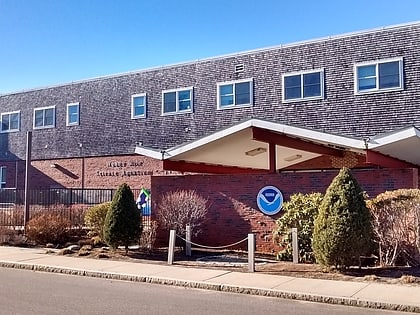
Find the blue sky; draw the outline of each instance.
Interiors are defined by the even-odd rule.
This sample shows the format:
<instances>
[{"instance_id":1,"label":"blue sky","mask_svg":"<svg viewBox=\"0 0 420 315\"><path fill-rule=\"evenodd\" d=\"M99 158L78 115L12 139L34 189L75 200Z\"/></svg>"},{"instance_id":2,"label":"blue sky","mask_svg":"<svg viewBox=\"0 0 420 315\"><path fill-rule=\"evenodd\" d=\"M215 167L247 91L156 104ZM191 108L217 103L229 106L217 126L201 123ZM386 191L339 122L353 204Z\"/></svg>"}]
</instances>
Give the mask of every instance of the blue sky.
<instances>
[{"instance_id":1,"label":"blue sky","mask_svg":"<svg viewBox=\"0 0 420 315\"><path fill-rule=\"evenodd\" d=\"M268 1L234 0L171 0L158 1L132 0L0 0L0 94L64 83L106 75L201 59L221 55L282 44L420 20L420 0L345 0L321 1L306 0L300 1L272 0Z\"/></svg>"}]
</instances>

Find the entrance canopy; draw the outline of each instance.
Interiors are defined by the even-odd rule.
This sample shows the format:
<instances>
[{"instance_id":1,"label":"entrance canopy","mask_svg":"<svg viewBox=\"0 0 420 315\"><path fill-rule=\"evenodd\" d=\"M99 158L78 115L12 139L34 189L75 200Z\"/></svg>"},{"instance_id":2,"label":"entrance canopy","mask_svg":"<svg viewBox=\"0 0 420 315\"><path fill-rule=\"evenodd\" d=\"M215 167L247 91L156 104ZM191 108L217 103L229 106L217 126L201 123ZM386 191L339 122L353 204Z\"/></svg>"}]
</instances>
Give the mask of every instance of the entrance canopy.
<instances>
[{"instance_id":1,"label":"entrance canopy","mask_svg":"<svg viewBox=\"0 0 420 315\"><path fill-rule=\"evenodd\" d=\"M416 167L420 166L420 136L419 129L412 127L399 132L369 139L356 139L256 119L252 119L193 141L164 150L157 150L139 146L135 148L135 153L162 160L164 169L185 172L218 173L231 173L274 172L324 155L341 157L347 151L365 154L369 151L372 160L367 162L377 164L379 159L389 160Z\"/></svg>"}]
</instances>

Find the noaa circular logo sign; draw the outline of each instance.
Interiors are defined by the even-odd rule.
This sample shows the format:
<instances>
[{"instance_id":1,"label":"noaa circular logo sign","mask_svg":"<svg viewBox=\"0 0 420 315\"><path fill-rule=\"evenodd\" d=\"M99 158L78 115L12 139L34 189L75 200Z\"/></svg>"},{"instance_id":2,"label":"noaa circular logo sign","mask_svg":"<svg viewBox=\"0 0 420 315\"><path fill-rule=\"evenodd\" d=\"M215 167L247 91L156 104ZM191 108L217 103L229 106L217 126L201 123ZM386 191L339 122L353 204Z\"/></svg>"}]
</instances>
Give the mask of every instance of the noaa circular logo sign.
<instances>
[{"instance_id":1,"label":"noaa circular logo sign","mask_svg":"<svg viewBox=\"0 0 420 315\"><path fill-rule=\"evenodd\" d=\"M277 214L281 210L283 203L283 198L282 194L279 189L273 186L264 186L259 192L257 196L257 204L260 211L267 215L272 215Z\"/></svg>"}]
</instances>

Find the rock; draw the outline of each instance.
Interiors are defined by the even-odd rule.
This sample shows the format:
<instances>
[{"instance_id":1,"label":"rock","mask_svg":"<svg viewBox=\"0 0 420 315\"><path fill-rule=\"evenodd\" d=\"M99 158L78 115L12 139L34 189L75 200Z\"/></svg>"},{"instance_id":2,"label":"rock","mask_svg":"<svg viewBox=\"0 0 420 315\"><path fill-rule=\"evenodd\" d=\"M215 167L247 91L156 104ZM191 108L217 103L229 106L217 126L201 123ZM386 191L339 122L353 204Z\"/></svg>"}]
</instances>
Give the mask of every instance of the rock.
<instances>
[{"instance_id":1,"label":"rock","mask_svg":"<svg viewBox=\"0 0 420 315\"><path fill-rule=\"evenodd\" d=\"M61 250L58 252L58 255L66 255L73 254L74 252L68 248L65 248Z\"/></svg>"},{"instance_id":2,"label":"rock","mask_svg":"<svg viewBox=\"0 0 420 315\"><path fill-rule=\"evenodd\" d=\"M71 245L66 248L72 251L77 251L81 248L80 247L79 245Z\"/></svg>"}]
</instances>

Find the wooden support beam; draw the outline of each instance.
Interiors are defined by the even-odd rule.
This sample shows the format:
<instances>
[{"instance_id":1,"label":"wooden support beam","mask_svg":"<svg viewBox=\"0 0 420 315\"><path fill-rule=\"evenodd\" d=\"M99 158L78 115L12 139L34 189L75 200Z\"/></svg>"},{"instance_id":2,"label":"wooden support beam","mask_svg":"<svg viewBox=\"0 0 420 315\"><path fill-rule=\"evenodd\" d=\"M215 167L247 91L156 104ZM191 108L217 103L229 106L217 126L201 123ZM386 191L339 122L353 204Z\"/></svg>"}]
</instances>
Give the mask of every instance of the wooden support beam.
<instances>
[{"instance_id":1,"label":"wooden support beam","mask_svg":"<svg viewBox=\"0 0 420 315\"><path fill-rule=\"evenodd\" d=\"M268 172L268 170L264 169L243 168L239 167L227 166L217 165L213 165L201 163L194 163L183 161L179 161L163 160L163 169L168 170L182 172L200 173L219 174L263 174Z\"/></svg>"},{"instance_id":2,"label":"wooden support beam","mask_svg":"<svg viewBox=\"0 0 420 315\"><path fill-rule=\"evenodd\" d=\"M368 149L367 151L366 149L366 163L388 168L419 168L419 166L405 161L400 160L378 152L373 151Z\"/></svg>"},{"instance_id":3,"label":"wooden support beam","mask_svg":"<svg viewBox=\"0 0 420 315\"><path fill-rule=\"evenodd\" d=\"M268 143L273 143L277 145L300 150L314 153L324 155L328 155L333 156L342 157L345 151L319 144L296 138L291 137L286 135L270 131L256 127L253 127L252 130L253 135L253 139L256 140Z\"/></svg>"},{"instance_id":4,"label":"wooden support beam","mask_svg":"<svg viewBox=\"0 0 420 315\"><path fill-rule=\"evenodd\" d=\"M269 143L269 172L272 173L276 173L276 145L273 143Z\"/></svg>"}]
</instances>

